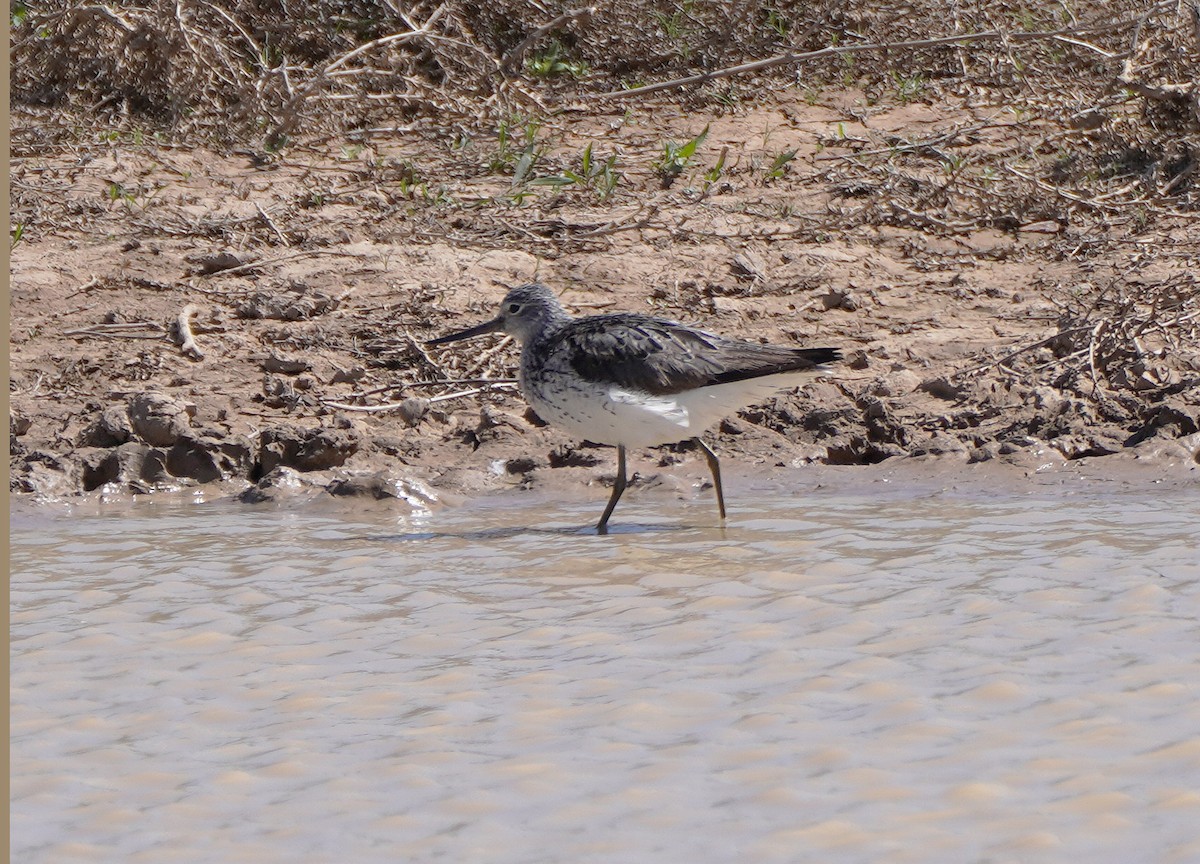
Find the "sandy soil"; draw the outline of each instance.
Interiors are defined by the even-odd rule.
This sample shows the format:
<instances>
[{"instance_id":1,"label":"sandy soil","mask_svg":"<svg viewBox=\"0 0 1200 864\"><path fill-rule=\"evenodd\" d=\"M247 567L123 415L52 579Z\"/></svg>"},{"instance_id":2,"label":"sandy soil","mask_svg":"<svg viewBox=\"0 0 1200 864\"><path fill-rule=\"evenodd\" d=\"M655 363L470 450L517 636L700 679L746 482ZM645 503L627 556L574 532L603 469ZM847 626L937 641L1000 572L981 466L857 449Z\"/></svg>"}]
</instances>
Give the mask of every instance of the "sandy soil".
<instances>
[{"instance_id":1,"label":"sandy soil","mask_svg":"<svg viewBox=\"0 0 1200 864\"><path fill-rule=\"evenodd\" d=\"M1200 347L1144 331L1138 356L1111 361L1096 350L1108 319L1091 314L1131 286L1183 285L1194 293L1200 238L1194 225L1161 220L1153 235L1063 219L967 232L926 219L874 224L855 218L878 190L848 183L842 169L856 153L981 120L963 109L913 104L866 110L848 93L814 103L790 101L708 118L665 107L608 115L569 115L538 133L550 141L541 165L573 170L590 141L599 160L618 153L621 180L608 198L594 185L513 184L513 156L493 141L461 142L457 149L401 138L366 149L328 144L294 149L277 159L126 143L86 146L13 160L13 219L26 227L12 253L10 458L12 489L42 498L143 492L218 481L255 502L303 489L402 498L416 488L467 496L514 486L568 490L612 479L612 452L573 440L529 414L517 393L475 381L512 376L516 347L495 337L431 354L422 340L492 315L505 286L538 279L561 291L564 303L579 314L624 310L651 312L745 338L841 348L848 359L830 375L726 420L711 436L728 472L765 472L780 480L812 463L855 466L936 454L956 463L1043 465L1103 456L1115 472L1132 458L1195 477L1200 456ZM634 455L640 480L700 496L705 463L683 445ZM711 133L678 178L668 184L652 168L666 140L687 141L708 124ZM956 145L964 158L996 144L986 127ZM177 321L186 311L196 348L183 346ZM796 156L772 176L774 160L793 149Z\"/></svg>"}]
</instances>

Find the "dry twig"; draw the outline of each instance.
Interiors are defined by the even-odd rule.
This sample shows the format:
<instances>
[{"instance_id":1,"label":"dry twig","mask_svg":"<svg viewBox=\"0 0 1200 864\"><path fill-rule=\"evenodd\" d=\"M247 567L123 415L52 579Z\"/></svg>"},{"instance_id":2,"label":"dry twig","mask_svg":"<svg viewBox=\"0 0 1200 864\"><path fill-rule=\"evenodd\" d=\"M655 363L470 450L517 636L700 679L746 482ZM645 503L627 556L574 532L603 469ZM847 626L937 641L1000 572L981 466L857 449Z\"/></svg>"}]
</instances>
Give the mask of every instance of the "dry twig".
<instances>
[{"instance_id":1,"label":"dry twig","mask_svg":"<svg viewBox=\"0 0 1200 864\"><path fill-rule=\"evenodd\" d=\"M590 6L572 10L568 10L551 21L538 27L529 33L525 38L506 54L500 63L500 71L506 75L510 75L518 67L527 51L535 42L546 34L573 21L580 25L584 25L596 11L596 7Z\"/></svg>"},{"instance_id":2,"label":"dry twig","mask_svg":"<svg viewBox=\"0 0 1200 864\"><path fill-rule=\"evenodd\" d=\"M361 55L389 45L416 40L429 35L433 26L446 12L448 3L442 3L430 14L422 25L404 32L391 34L368 42L338 56L315 73L308 83L293 96L281 111L281 118L266 135L265 142L268 149L277 149L291 132L300 118L302 105L314 91L325 84L331 74Z\"/></svg>"},{"instance_id":3,"label":"dry twig","mask_svg":"<svg viewBox=\"0 0 1200 864\"><path fill-rule=\"evenodd\" d=\"M1065 28L1049 31L1007 33L999 30L990 30L951 36L886 43L870 43L854 45L837 45L807 52L790 51L780 55L713 71L643 86L598 94L598 99L619 99L697 84L785 65L794 64L837 56L869 52L876 53L899 53L948 45L957 46L986 41L1008 43L1039 41L1055 41L1065 37L1076 39L1082 35L1109 32L1119 30L1173 6L1172 2L1157 4L1137 19L1119 21L1100 26L1080 28ZM1087 42L1075 41L1079 46L1106 53Z\"/></svg>"},{"instance_id":4,"label":"dry twig","mask_svg":"<svg viewBox=\"0 0 1200 864\"><path fill-rule=\"evenodd\" d=\"M425 400L426 404L434 404L455 399L468 397L496 390L511 390L517 386L516 382L506 379L499 380L477 379L484 382L485 386L451 393L438 395ZM387 403L366 406L356 405L329 399L321 399L323 405L341 410L368 413L382 413L398 410L405 406L403 402Z\"/></svg>"},{"instance_id":5,"label":"dry twig","mask_svg":"<svg viewBox=\"0 0 1200 864\"><path fill-rule=\"evenodd\" d=\"M87 336L108 339L128 338L133 339L163 339L167 332L162 326L149 322L116 322L108 324L100 324L89 327L63 331L63 336Z\"/></svg>"}]
</instances>

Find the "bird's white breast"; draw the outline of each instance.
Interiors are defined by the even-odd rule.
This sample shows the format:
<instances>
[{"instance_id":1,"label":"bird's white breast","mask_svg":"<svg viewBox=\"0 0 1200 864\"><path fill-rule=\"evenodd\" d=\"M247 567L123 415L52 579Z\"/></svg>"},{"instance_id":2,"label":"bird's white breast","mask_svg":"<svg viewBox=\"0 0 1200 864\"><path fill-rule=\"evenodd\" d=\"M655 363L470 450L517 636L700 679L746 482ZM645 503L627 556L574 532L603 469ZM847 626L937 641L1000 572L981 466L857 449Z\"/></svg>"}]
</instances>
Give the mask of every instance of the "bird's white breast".
<instances>
[{"instance_id":1,"label":"bird's white breast","mask_svg":"<svg viewBox=\"0 0 1200 864\"><path fill-rule=\"evenodd\" d=\"M523 395L542 419L567 431L578 438L601 444L644 447L676 442L698 436L722 418L768 397L782 389L798 385L812 373L786 373L698 388L674 394L655 395L624 388L612 383L587 381L569 371L546 366L536 375L521 374Z\"/></svg>"}]
</instances>

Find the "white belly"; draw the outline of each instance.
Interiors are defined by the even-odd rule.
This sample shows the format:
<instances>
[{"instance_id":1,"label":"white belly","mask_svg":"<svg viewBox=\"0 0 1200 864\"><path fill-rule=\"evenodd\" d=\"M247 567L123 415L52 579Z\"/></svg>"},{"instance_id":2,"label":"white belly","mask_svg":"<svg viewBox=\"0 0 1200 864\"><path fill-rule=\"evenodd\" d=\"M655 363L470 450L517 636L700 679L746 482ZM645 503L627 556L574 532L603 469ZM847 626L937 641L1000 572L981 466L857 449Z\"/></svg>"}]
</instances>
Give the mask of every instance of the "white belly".
<instances>
[{"instance_id":1,"label":"white belly","mask_svg":"<svg viewBox=\"0 0 1200 864\"><path fill-rule=\"evenodd\" d=\"M526 398L542 419L569 432L576 437L596 443L638 448L670 443L697 437L720 419L767 398L782 389L797 386L811 376L811 372L793 372L710 386L675 394L657 396L621 388L615 385L588 384L574 380L575 388L559 388L545 381L536 391L525 391Z\"/></svg>"}]
</instances>

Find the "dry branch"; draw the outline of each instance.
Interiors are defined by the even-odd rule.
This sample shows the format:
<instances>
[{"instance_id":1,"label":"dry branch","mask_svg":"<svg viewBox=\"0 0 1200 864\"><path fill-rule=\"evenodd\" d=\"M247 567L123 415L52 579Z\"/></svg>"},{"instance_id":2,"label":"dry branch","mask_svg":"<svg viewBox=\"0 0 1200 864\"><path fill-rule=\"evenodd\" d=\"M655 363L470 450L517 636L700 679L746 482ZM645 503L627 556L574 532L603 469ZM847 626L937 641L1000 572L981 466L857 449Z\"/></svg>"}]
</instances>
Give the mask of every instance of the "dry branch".
<instances>
[{"instance_id":1,"label":"dry branch","mask_svg":"<svg viewBox=\"0 0 1200 864\"><path fill-rule=\"evenodd\" d=\"M148 322L116 322L109 324L100 324L87 327L63 331L63 336L88 336L109 339L125 338L136 339L163 339L167 332L160 325Z\"/></svg>"},{"instance_id":2,"label":"dry branch","mask_svg":"<svg viewBox=\"0 0 1200 864\"><path fill-rule=\"evenodd\" d=\"M425 400L428 405L459 398L464 398L496 390L511 390L517 386L516 382L506 379L491 380L487 379L477 379L483 382L484 386L462 391L438 395ZM362 406L329 399L321 399L323 405L341 410L368 413L381 413L399 410L405 407L405 403L401 402Z\"/></svg>"},{"instance_id":3,"label":"dry branch","mask_svg":"<svg viewBox=\"0 0 1200 864\"><path fill-rule=\"evenodd\" d=\"M568 23L574 21L581 25L585 24L596 11L596 7L590 6L566 11L551 21L538 27L531 32L516 46L507 53L500 64L500 71L506 75L510 75L519 65L528 49L539 39L547 33Z\"/></svg>"},{"instance_id":4,"label":"dry branch","mask_svg":"<svg viewBox=\"0 0 1200 864\"><path fill-rule=\"evenodd\" d=\"M67 300L80 294L85 293L101 284L101 279L97 276L93 275L87 282L82 284L77 289L67 296Z\"/></svg>"},{"instance_id":5,"label":"dry branch","mask_svg":"<svg viewBox=\"0 0 1200 864\"><path fill-rule=\"evenodd\" d=\"M862 53L896 53L948 45L957 46L980 42L1021 43L1026 42L1072 40L1072 44L1109 56L1107 52L1079 39L1082 35L1103 33L1123 29L1173 6L1173 2L1159 3L1137 18L1094 27L1068 28L1053 31L1023 32L1012 33L999 30L993 30L935 38L894 42L831 46L808 52L789 52L769 58L745 63L735 66L663 82L598 94L598 99L617 99L643 95L693 84L697 84L776 67L838 56Z\"/></svg>"},{"instance_id":6,"label":"dry branch","mask_svg":"<svg viewBox=\"0 0 1200 864\"><path fill-rule=\"evenodd\" d=\"M446 11L448 5L444 3L437 7L420 27L370 41L338 56L315 73L308 83L293 96L280 112L281 118L266 135L265 142L268 149L277 149L291 132L300 118L300 110L304 102L319 87L324 85L331 73L362 55L386 46L415 40L429 35L433 26Z\"/></svg>"}]
</instances>

